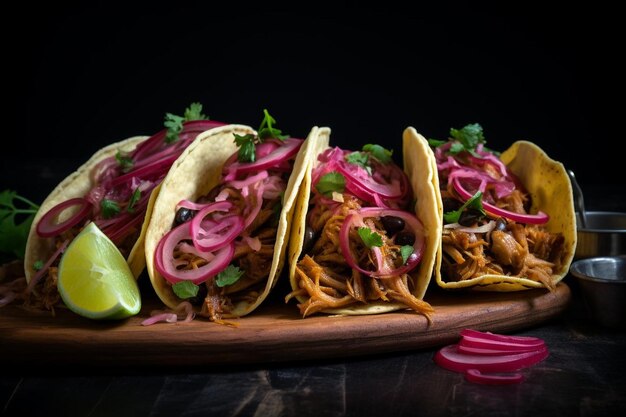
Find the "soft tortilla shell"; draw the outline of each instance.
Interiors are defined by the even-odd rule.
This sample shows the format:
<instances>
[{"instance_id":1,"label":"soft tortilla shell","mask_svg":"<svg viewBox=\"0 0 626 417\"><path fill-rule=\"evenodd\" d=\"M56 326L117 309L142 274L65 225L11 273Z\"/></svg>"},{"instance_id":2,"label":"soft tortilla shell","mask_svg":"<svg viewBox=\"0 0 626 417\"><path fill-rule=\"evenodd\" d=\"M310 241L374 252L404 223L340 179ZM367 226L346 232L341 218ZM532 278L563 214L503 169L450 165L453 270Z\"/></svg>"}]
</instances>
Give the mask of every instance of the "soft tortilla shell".
<instances>
[{"instance_id":1,"label":"soft tortilla shell","mask_svg":"<svg viewBox=\"0 0 626 417\"><path fill-rule=\"evenodd\" d=\"M434 155L430 149L425 139L418 135L413 128L407 128L403 134L403 149L405 170L411 183L416 200L415 213L424 225L425 235L425 250L421 263L410 276L415 283L414 297L423 299L432 276L432 270L440 244L441 234L441 224L437 206L437 201L438 180ZM307 153L308 164L306 168L294 216L294 227L291 234L289 256L290 268L289 272L291 287L294 291L299 289L296 274L296 265L302 253L304 240L304 233L309 205L312 171L316 164L318 155L329 147L330 128L321 128L308 148ZM408 308L401 303L377 302L371 303L335 309L324 310L323 313L346 315L361 315L378 314ZM307 297L297 296L298 302L306 302Z\"/></svg>"},{"instance_id":2,"label":"soft tortilla shell","mask_svg":"<svg viewBox=\"0 0 626 417\"><path fill-rule=\"evenodd\" d=\"M33 267L34 263L39 260L45 261L51 256L55 249L53 239L39 237L36 231L36 225L44 214L61 202L72 198L83 197L95 186L91 176L92 170L98 163L107 158L115 155L118 150L127 152L132 150L141 142L147 139L147 136L137 136L111 144L97 151L91 158L63 180L47 197L41 205L32 223L26 245L24 262L26 279L28 283L36 272ZM142 225L142 231L137 241L126 259L136 279L145 267L145 259L143 255L143 245L144 231L150 211L149 205L146 216ZM68 217L71 213L64 213ZM155 196L153 191L151 199Z\"/></svg>"},{"instance_id":3,"label":"soft tortilla shell","mask_svg":"<svg viewBox=\"0 0 626 417\"><path fill-rule=\"evenodd\" d=\"M210 191L220 181L223 164L238 149L233 139L233 134L243 135L256 133L251 127L240 125L229 125L201 133L176 161L161 185L161 189L155 201L151 219L147 229L145 244L145 254L148 273L155 291L164 304L174 309L182 300L175 295L170 284L159 274L154 265L154 256L157 244L164 235L170 230L174 220L176 205L183 199L195 200ZM289 233L298 188L303 176L304 157L302 147L297 156L284 194L282 210L280 214L272 263L268 279L263 291L254 302L240 302L235 305L230 315L224 315L228 318L245 316L257 308L267 296L276 283L284 264L286 248L285 239Z\"/></svg>"},{"instance_id":4,"label":"soft tortilla shell","mask_svg":"<svg viewBox=\"0 0 626 417\"><path fill-rule=\"evenodd\" d=\"M571 183L563 164L550 158L541 148L529 141L517 141L501 155L501 159L507 166L520 180L530 194L532 201L531 212L543 211L550 216L549 222L545 225L547 230L554 233L562 233L565 240L562 268L550 277L555 285L566 276L575 253L577 239L574 204ZM475 290L501 292L519 291L534 288L544 288L543 284L527 278L521 278L490 274L468 280L453 282L444 282L441 275L441 248L436 269L436 281L439 286L447 289L464 288L470 287ZM441 203L441 196L439 192L439 198ZM443 225L443 215L441 221Z\"/></svg>"}]
</instances>

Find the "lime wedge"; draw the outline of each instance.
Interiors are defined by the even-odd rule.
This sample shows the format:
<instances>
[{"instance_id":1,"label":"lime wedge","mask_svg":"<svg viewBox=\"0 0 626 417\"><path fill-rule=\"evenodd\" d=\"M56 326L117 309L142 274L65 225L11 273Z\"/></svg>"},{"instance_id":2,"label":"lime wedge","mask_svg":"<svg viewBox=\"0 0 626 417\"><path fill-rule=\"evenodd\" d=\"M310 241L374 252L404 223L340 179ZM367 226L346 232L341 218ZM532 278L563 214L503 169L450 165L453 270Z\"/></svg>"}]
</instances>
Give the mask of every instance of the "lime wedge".
<instances>
[{"instance_id":1,"label":"lime wedge","mask_svg":"<svg viewBox=\"0 0 626 417\"><path fill-rule=\"evenodd\" d=\"M126 261L114 243L92 222L81 231L67 248L59 264L57 285L61 297L68 308L79 315L92 319L122 319L137 314L141 307L141 299L139 289L135 279Z\"/></svg>"}]
</instances>

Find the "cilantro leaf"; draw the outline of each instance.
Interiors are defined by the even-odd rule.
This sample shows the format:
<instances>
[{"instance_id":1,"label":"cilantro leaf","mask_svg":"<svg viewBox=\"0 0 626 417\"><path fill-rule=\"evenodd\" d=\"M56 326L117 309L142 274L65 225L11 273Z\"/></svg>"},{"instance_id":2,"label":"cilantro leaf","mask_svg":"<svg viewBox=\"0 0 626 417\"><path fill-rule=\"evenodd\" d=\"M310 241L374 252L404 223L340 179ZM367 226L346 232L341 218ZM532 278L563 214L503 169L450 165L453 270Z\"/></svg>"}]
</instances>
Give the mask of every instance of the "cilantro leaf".
<instances>
[{"instance_id":1,"label":"cilantro leaf","mask_svg":"<svg viewBox=\"0 0 626 417\"><path fill-rule=\"evenodd\" d=\"M217 274L216 279L216 283L218 287L223 287L227 285L230 285L236 282L244 275L245 271L242 271L237 267L231 264L227 266L224 270Z\"/></svg>"},{"instance_id":2,"label":"cilantro leaf","mask_svg":"<svg viewBox=\"0 0 626 417\"><path fill-rule=\"evenodd\" d=\"M380 248L383 244L381 235L373 231L369 227L363 226L359 227L357 231L363 242L370 249L375 246Z\"/></svg>"},{"instance_id":3,"label":"cilantro leaf","mask_svg":"<svg viewBox=\"0 0 626 417\"><path fill-rule=\"evenodd\" d=\"M119 213L121 209L119 205L116 201L107 199L102 199L100 204L103 217L106 219L113 217Z\"/></svg>"},{"instance_id":4,"label":"cilantro leaf","mask_svg":"<svg viewBox=\"0 0 626 417\"><path fill-rule=\"evenodd\" d=\"M367 171L369 175L372 175L372 170L369 164L369 153L365 152L353 152L345 156L345 160L349 163L360 166Z\"/></svg>"},{"instance_id":5,"label":"cilantro leaf","mask_svg":"<svg viewBox=\"0 0 626 417\"><path fill-rule=\"evenodd\" d=\"M131 213L134 212L134 206L140 198L141 196L141 191L138 186L132 194L126 209L126 211Z\"/></svg>"},{"instance_id":6,"label":"cilantro leaf","mask_svg":"<svg viewBox=\"0 0 626 417\"><path fill-rule=\"evenodd\" d=\"M459 130L452 128L450 130L450 134L453 138L457 140L468 150L474 150L478 144L485 143L482 126L477 123L469 124Z\"/></svg>"},{"instance_id":7,"label":"cilantro leaf","mask_svg":"<svg viewBox=\"0 0 626 417\"><path fill-rule=\"evenodd\" d=\"M367 144L363 146L362 150L369 153L382 164L389 164L392 160L392 155L393 151L388 150L381 146L376 144Z\"/></svg>"},{"instance_id":8,"label":"cilantro leaf","mask_svg":"<svg viewBox=\"0 0 626 417\"><path fill-rule=\"evenodd\" d=\"M32 222L39 207L38 205L10 190L5 190L0 193L0 262L13 259L23 259L26 243Z\"/></svg>"},{"instance_id":9,"label":"cilantro leaf","mask_svg":"<svg viewBox=\"0 0 626 417\"><path fill-rule=\"evenodd\" d=\"M123 172L127 172L131 170L134 164L133 160L132 159L129 155L129 154L120 150L118 150L115 156L115 158Z\"/></svg>"},{"instance_id":10,"label":"cilantro leaf","mask_svg":"<svg viewBox=\"0 0 626 417\"><path fill-rule=\"evenodd\" d=\"M289 137L288 135L283 135L281 130L273 127L276 121L269 113L265 108L264 111L264 117L258 130L258 136L261 142L266 139L270 138L282 140L283 141Z\"/></svg>"},{"instance_id":11,"label":"cilantro leaf","mask_svg":"<svg viewBox=\"0 0 626 417\"><path fill-rule=\"evenodd\" d=\"M413 252L414 252L414 247L410 245L403 245L400 249L401 254L403 261L402 265L406 264L408 259Z\"/></svg>"},{"instance_id":12,"label":"cilantro leaf","mask_svg":"<svg viewBox=\"0 0 626 417\"><path fill-rule=\"evenodd\" d=\"M458 223L458 222L463 211L467 208L471 208L480 212L483 216L487 215L482 205L482 191L477 191L474 195L463 204L458 210L444 213L444 221L449 224L450 223Z\"/></svg>"},{"instance_id":13,"label":"cilantro leaf","mask_svg":"<svg viewBox=\"0 0 626 417\"><path fill-rule=\"evenodd\" d=\"M172 289L176 295L178 297L182 299L186 299L194 297L198 294L199 287L190 281L181 281L172 285Z\"/></svg>"},{"instance_id":14,"label":"cilantro leaf","mask_svg":"<svg viewBox=\"0 0 626 417\"><path fill-rule=\"evenodd\" d=\"M185 121L202 120L208 120L207 116L201 113L202 111L202 104L197 102L193 102L195 103L191 103L189 107L185 109L184 116Z\"/></svg>"},{"instance_id":15,"label":"cilantro leaf","mask_svg":"<svg viewBox=\"0 0 626 417\"><path fill-rule=\"evenodd\" d=\"M331 171L320 178L315 186L316 190L320 193L328 197L332 196L332 193L335 192L343 193L345 189L345 179L341 173L335 171Z\"/></svg>"},{"instance_id":16,"label":"cilantro leaf","mask_svg":"<svg viewBox=\"0 0 626 417\"><path fill-rule=\"evenodd\" d=\"M40 260L38 260L33 263L33 268L36 272L37 271L41 270L44 266L44 262Z\"/></svg>"},{"instance_id":17,"label":"cilantro leaf","mask_svg":"<svg viewBox=\"0 0 626 417\"><path fill-rule=\"evenodd\" d=\"M431 147L435 147L435 148L444 144L448 142L444 140L430 139L428 139L428 142Z\"/></svg>"},{"instance_id":18,"label":"cilantro leaf","mask_svg":"<svg viewBox=\"0 0 626 417\"><path fill-rule=\"evenodd\" d=\"M255 152L255 142L256 138L253 134L239 135L235 133L234 138L235 143L239 146L238 157L238 162L254 162L256 157Z\"/></svg>"},{"instance_id":19,"label":"cilantro leaf","mask_svg":"<svg viewBox=\"0 0 626 417\"><path fill-rule=\"evenodd\" d=\"M185 121L184 117L178 116L170 113L166 113L165 118L164 125L167 129L165 141L168 144L173 143L179 140L179 135L183 129L183 122Z\"/></svg>"}]
</instances>

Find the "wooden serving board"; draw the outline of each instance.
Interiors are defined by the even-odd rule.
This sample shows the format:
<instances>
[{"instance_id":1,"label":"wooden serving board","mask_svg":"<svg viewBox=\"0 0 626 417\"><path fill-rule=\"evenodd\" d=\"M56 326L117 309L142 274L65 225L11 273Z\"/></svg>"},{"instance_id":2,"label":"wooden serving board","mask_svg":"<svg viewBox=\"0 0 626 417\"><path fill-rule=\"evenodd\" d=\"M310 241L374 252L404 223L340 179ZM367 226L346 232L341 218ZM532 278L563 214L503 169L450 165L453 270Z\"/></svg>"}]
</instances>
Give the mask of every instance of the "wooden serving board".
<instances>
[{"instance_id":1,"label":"wooden serving board","mask_svg":"<svg viewBox=\"0 0 626 417\"><path fill-rule=\"evenodd\" d=\"M236 328L215 324L199 318L189 323L140 325L153 309L161 308L157 300L146 300L139 315L120 322L97 322L82 318L66 310L58 311L56 315L32 313L11 306L0 309L0 356L13 363L44 364L59 363L80 365L167 366L260 363L327 358L350 357L380 353L422 349L445 345L458 340L460 330L467 328L504 333L536 325L563 312L572 296L566 283L560 283L553 294L544 290L533 290L511 293L464 293L432 292L425 299L436 309L431 325L423 316L407 311L368 316L337 316L315 315L302 319L294 303L284 304L275 300L264 304L251 315L234 321L240 325Z\"/></svg>"}]
</instances>

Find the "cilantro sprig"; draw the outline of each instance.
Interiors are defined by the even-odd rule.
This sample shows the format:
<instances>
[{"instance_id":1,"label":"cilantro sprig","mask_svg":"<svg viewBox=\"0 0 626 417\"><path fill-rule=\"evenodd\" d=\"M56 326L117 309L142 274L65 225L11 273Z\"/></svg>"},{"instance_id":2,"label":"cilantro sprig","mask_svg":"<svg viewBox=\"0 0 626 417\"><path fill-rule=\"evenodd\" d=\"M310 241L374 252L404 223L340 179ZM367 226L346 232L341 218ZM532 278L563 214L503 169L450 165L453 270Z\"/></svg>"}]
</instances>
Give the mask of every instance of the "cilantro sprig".
<instances>
[{"instance_id":1,"label":"cilantro sprig","mask_svg":"<svg viewBox=\"0 0 626 417\"><path fill-rule=\"evenodd\" d=\"M320 178L315 186L316 190L320 193L328 197L331 197L333 192L343 193L345 189L346 181L344 176L340 173L335 171L331 171Z\"/></svg>"},{"instance_id":2,"label":"cilantro sprig","mask_svg":"<svg viewBox=\"0 0 626 417\"><path fill-rule=\"evenodd\" d=\"M170 113L166 113L164 123L164 125L167 129L165 141L167 144L173 143L179 140L179 135L182 131L184 122L196 120L208 120L208 117L202 113L202 104L195 102L185 109L183 117Z\"/></svg>"},{"instance_id":3,"label":"cilantro sprig","mask_svg":"<svg viewBox=\"0 0 626 417\"><path fill-rule=\"evenodd\" d=\"M224 270L217 274L215 281L218 287L223 287L227 285L231 285L236 282L244 275L245 271L240 270L239 267L235 266L231 264L227 266Z\"/></svg>"},{"instance_id":4,"label":"cilantro sprig","mask_svg":"<svg viewBox=\"0 0 626 417\"><path fill-rule=\"evenodd\" d=\"M365 245L370 249L373 247L382 247L383 243L381 235L376 232L372 231L369 227L363 226L358 228L357 232L360 237Z\"/></svg>"},{"instance_id":5,"label":"cilantro sprig","mask_svg":"<svg viewBox=\"0 0 626 417\"><path fill-rule=\"evenodd\" d=\"M450 128L450 138L453 142L448 152L450 155L456 155L465 151L476 157L481 157L476 151L476 147L480 144L486 144L482 126L476 122L472 124L469 124L460 129ZM437 147L449 142L444 140L428 139L429 145L432 147ZM500 154L483 146L483 149L497 155Z\"/></svg>"},{"instance_id":6,"label":"cilantro sprig","mask_svg":"<svg viewBox=\"0 0 626 417\"><path fill-rule=\"evenodd\" d=\"M105 198L101 200L100 207L103 218L108 219L113 217L120 213L121 209L119 205L116 201Z\"/></svg>"},{"instance_id":7,"label":"cilantro sprig","mask_svg":"<svg viewBox=\"0 0 626 417\"><path fill-rule=\"evenodd\" d=\"M404 265L407 263L408 259L410 256L414 251L414 247L410 245L402 245L400 249L401 255L403 260L402 265Z\"/></svg>"},{"instance_id":8,"label":"cilantro sprig","mask_svg":"<svg viewBox=\"0 0 626 417\"><path fill-rule=\"evenodd\" d=\"M264 117L257 131L257 135L251 134L242 135L234 134L234 140L238 147L240 148L238 152L238 162L253 162L256 160L255 145L263 142L269 139L275 139L283 141L289 137L289 135L283 134L281 130L274 127L276 121L269 113L267 109L263 109Z\"/></svg>"},{"instance_id":9,"label":"cilantro sprig","mask_svg":"<svg viewBox=\"0 0 626 417\"><path fill-rule=\"evenodd\" d=\"M378 160L381 164L388 164L392 162L392 158L393 150L389 150L377 144L365 144L362 149L365 152L369 152L371 156Z\"/></svg>"},{"instance_id":10,"label":"cilantro sprig","mask_svg":"<svg viewBox=\"0 0 626 417\"><path fill-rule=\"evenodd\" d=\"M482 191L478 191L469 199L457 210L449 212L444 213L444 221L449 224L452 223L458 223L461 215L465 209L473 209L478 211L482 216L486 216L486 213L483 207L482 202Z\"/></svg>"},{"instance_id":11,"label":"cilantro sprig","mask_svg":"<svg viewBox=\"0 0 626 417\"><path fill-rule=\"evenodd\" d=\"M199 291L199 287L190 281L181 281L172 285L172 289L176 296L182 299L186 299L195 297Z\"/></svg>"},{"instance_id":12,"label":"cilantro sprig","mask_svg":"<svg viewBox=\"0 0 626 417\"><path fill-rule=\"evenodd\" d=\"M10 190L5 190L0 193L0 263L12 259L23 259L25 250L26 243L31 225L39 206L26 198L18 195L16 191Z\"/></svg>"}]
</instances>

